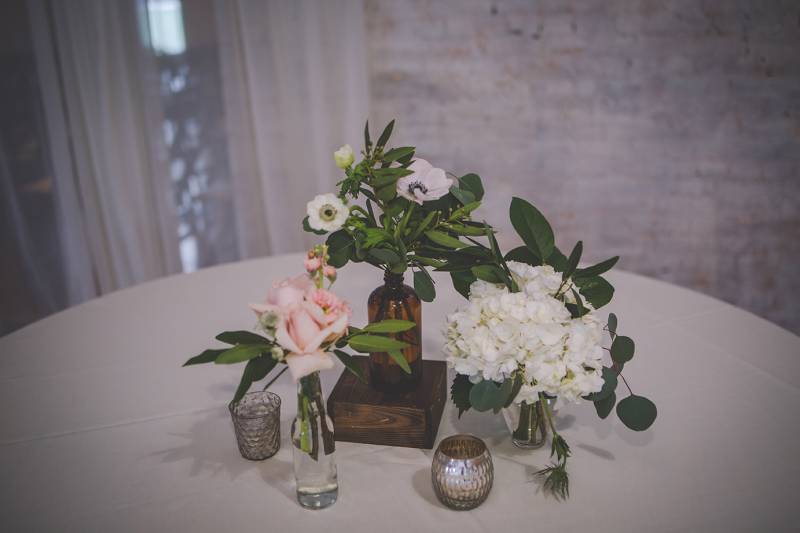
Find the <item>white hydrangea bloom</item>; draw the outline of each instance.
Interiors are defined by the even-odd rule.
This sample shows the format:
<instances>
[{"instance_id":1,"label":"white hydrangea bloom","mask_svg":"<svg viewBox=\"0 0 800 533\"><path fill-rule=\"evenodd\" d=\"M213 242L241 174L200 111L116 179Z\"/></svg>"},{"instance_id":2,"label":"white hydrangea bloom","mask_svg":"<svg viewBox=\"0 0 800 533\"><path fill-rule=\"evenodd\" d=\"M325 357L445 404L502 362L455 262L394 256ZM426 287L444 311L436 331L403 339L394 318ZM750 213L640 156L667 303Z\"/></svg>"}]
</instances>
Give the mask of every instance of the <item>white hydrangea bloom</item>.
<instances>
[{"instance_id":1,"label":"white hydrangea bloom","mask_svg":"<svg viewBox=\"0 0 800 533\"><path fill-rule=\"evenodd\" d=\"M574 402L588 394L602 389L603 327L587 303L590 312L580 318L572 318L563 301L554 297L562 282L561 275L550 266L532 266L510 260L507 264L521 292L512 293L502 284L494 284L478 280L470 288L469 305L447 317L445 352L449 363L457 373L468 375L473 383L484 379L501 382L519 370L523 372L525 381L514 403L537 401L539 391L558 397L560 402Z\"/></svg>"}]
</instances>

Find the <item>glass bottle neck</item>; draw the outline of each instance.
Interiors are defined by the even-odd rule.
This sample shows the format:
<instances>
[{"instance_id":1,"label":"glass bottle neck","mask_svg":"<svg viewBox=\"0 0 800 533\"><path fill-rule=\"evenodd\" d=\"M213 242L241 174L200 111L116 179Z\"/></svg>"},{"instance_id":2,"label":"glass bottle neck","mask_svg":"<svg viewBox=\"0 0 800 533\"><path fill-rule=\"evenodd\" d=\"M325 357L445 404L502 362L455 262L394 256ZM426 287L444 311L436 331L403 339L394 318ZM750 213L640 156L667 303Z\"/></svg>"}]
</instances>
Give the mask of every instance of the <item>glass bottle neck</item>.
<instances>
[{"instance_id":1,"label":"glass bottle neck","mask_svg":"<svg viewBox=\"0 0 800 533\"><path fill-rule=\"evenodd\" d=\"M403 287L404 281L404 276L401 274L397 274L386 271L384 277L384 281L386 286L392 289L398 289Z\"/></svg>"}]
</instances>

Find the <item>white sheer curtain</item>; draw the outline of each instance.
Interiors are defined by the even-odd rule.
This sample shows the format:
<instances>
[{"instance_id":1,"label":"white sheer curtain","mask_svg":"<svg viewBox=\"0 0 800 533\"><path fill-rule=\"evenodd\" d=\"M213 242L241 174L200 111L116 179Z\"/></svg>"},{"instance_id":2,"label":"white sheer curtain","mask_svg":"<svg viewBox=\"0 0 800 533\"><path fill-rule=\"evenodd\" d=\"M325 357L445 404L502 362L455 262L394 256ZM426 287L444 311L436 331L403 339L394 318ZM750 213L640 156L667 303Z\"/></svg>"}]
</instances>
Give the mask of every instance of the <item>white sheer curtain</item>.
<instances>
[{"instance_id":1,"label":"white sheer curtain","mask_svg":"<svg viewBox=\"0 0 800 533\"><path fill-rule=\"evenodd\" d=\"M163 72L158 53L149 42L147 8L162 1L179 7L178 13L209 21L207 33L193 36L204 43L192 58L204 65L215 65L219 91L197 91L202 95L218 95L223 135L210 136L217 155L207 166L220 176L206 195L217 195L234 221L229 231L208 230L215 241L235 243L225 260L301 250L311 242L300 226L306 202L315 194L333 190L339 174L332 161L332 152L346 142L358 142L368 109L363 0L297 1L202 0L182 3L178 0L30 0L29 11L54 181L63 266L70 304L110 291L182 270L175 162L170 159ZM199 100L191 104L197 110L213 105ZM209 224L198 223L201 232Z\"/></svg>"},{"instance_id":2,"label":"white sheer curtain","mask_svg":"<svg viewBox=\"0 0 800 533\"><path fill-rule=\"evenodd\" d=\"M368 110L368 97L362 0L319 1L315 0L280 1L218 0L216 9L231 156L233 181L239 224L239 243L245 257L299 250L311 241L300 229L305 204L313 194L332 191L337 178L337 170L332 162L332 151L348 141L357 142Z\"/></svg>"}]
</instances>

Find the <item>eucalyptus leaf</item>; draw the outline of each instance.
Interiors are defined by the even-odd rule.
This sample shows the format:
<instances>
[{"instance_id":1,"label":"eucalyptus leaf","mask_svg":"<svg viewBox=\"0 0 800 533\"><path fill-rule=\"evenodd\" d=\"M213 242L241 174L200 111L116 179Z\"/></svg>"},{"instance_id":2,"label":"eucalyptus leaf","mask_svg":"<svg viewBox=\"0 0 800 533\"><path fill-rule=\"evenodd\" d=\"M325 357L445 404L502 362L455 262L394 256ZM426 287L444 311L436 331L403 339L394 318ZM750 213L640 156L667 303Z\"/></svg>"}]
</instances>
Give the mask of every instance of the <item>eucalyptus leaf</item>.
<instances>
[{"instance_id":1,"label":"eucalyptus leaf","mask_svg":"<svg viewBox=\"0 0 800 533\"><path fill-rule=\"evenodd\" d=\"M616 337L617 333L618 320L616 315L614 313L610 313L608 317L607 328L613 340Z\"/></svg>"},{"instance_id":2,"label":"eucalyptus leaf","mask_svg":"<svg viewBox=\"0 0 800 533\"><path fill-rule=\"evenodd\" d=\"M616 395L614 391L611 394L601 399L594 402L594 406L597 413L601 419L606 419L613 409L616 403Z\"/></svg>"},{"instance_id":3,"label":"eucalyptus leaf","mask_svg":"<svg viewBox=\"0 0 800 533\"><path fill-rule=\"evenodd\" d=\"M333 352L346 368L362 382L367 384L368 382L360 366L351 355L341 350L334 349Z\"/></svg>"},{"instance_id":4,"label":"eucalyptus leaf","mask_svg":"<svg viewBox=\"0 0 800 533\"><path fill-rule=\"evenodd\" d=\"M603 367L602 371L602 375L604 382L601 390L597 392L586 395L583 398L589 401L596 402L604 399L611 395L616 389L618 385L618 375L611 367Z\"/></svg>"},{"instance_id":5,"label":"eucalyptus leaf","mask_svg":"<svg viewBox=\"0 0 800 533\"><path fill-rule=\"evenodd\" d=\"M348 344L355 350L362 353L385 352L402 349L408 346L408 343L384 336L367 334L360 334L349 339Z\"/></svg>"},{"instance_id":6,"label":"eucalyptus leaf","mask_svg":"<svg viewBox=\"0 0 800 533\"><path fill-rule=\"evenodd\" d=\"M435 289L433 281L430 275L424 268L421 268L414 272L414 289L422 301L429 302L433 301L435 297Z\"/></svg>"},{"instance_id":7,"label":"eucalyptus leaf","mask_svg":"<svg viewBox=\"0 0 800 533\"><path fill-rule=\"evenodd\" d=\"M407 361L399 349L388 350L388 355L403 369L406 374L411 374L411 369Z\"/></svg>"},{"instance_id":8,"label":"eucalyptus leaf","mask_svg":"<svg viewBox=\"0 0 800 533\"><path fill-rule=\"evenodd\" d=\"M633 358L635 350L635 343L629 336L616 336L613 341L610 350L612 360L618 363L623 364L629 361Z\"/></svg>"},{"instance_id":9,"label":"eucalyptus leaf","mask_svg":"<svg viewBox=\"0 0 800 533\"><path fill-rule=\"evenodd\" d=\"M227 350L223 353L219 355L215 361L215 364L232 364L250 360L261 355L262 353L270 351L270 346L265 344L239 344Z\"/></svg>"},{"instance_id":10,"label":"eucalyptus leaf","mask_svg":"<svg viewBox=\"0 0 800 533\"><path fill-rule=\"evenodd\" d=\"M188 366L207 363L214 362L219 355L227 350L227 347L222 349L209 349L205 350L200 354L191 358L185 362L182 366Z\"/></svg>"},{"instance_id":11,"label":"eucalyptus leaf","mask_svg":"<svg viewBox=\"0 0 800 533\"><path fill-rule=\"evenodd\" d=\"M361 331L368 333L394 333L406 331L415 327L416 326L415 322L406 320L396 319L386 319L379 322L371 323L364 327Z\"/></svg>"},{"instance_id":12,"label":"eucalyptus leaf","mask_svg":"<svg viewBox=\"0 0 800 533\"><path fill-rule=\"evenodd\" d=\"M218 334L215 338L220 341L231 345L242 344L270 344L271 342L267 338L249 331L239 330L241 331L228 331Z\"/></svg>"},{"instance_id":13,"label":"eucalyptus leaf","mask_svg":"<svg viewBox=\"0 0 800 533\"><path fill-rule=\"evenodd\" d=\"M506 380L501 386L490 380L482 380L474 385L470 391L469 396L469 400L472 407L477 411L482 412L502 407L511 391L513 385L510 380Z\"/></svg>"},{"instance_id":14,"label":"eucalyptus leaf","mask_svg":"<svg viewBox=\"0 0 800 533\"><path fill-rule=\"evenodd\" d=\"M657 409L654 403L648 399L642 396L630 395L619 402L616 407L617 415L626 427L635 431L643 431L648 429L653 423L657 416Z\"/></svg>"},{"instance_id":15,"label":"eucalyptus leaf","mask_svg":"<svg viewBox=\"0 0 800 533\"><path fill-rule=\"evenodd\" d=\"M352 236L344 230L339 230L330 234L326 241L328 247L329 255L328 264L337 268L341 268L349 261L355 250L355 242Z\"/></svg>"},{"instance_id":16,"label":"eucalyptus leaf","mask_svg":"<svg viewBox=\"0 0 800 533\"><path fill-rule=\"evenodd\" d=\"M548 221L532 204L518 197L513 197L510 208L510 219L515 230L529 249L536 255L546 261L552 252L555 245L553 231Z\"/></svg>"}]
</instances>

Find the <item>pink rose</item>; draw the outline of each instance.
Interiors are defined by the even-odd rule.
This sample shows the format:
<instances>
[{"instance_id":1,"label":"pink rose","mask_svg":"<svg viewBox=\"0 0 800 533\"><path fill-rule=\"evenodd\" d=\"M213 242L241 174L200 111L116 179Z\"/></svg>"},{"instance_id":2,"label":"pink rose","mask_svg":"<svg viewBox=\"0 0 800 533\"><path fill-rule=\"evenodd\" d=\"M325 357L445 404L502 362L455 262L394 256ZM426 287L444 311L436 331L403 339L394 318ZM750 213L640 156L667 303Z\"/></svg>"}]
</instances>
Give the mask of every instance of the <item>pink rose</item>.
<instances>
[{"instance_id":1,"label":"pink rose","mask_svg":"<svg viewBox=\"0 0 800 533\"><path fill-rule=\"evenodd\" d=\"M309 276L302 275L275 283L269 293L265 304L251 304L251 308L258 314L269 311L278 315L275 334L276 342L290 353L286 357L286 362L295 381L318 370L333 368L333 361L329 354L322 350L322 344L333 342L346 333L351 313L349 306L331 291L317 288Z\"/></svg>"}]
</instances>

